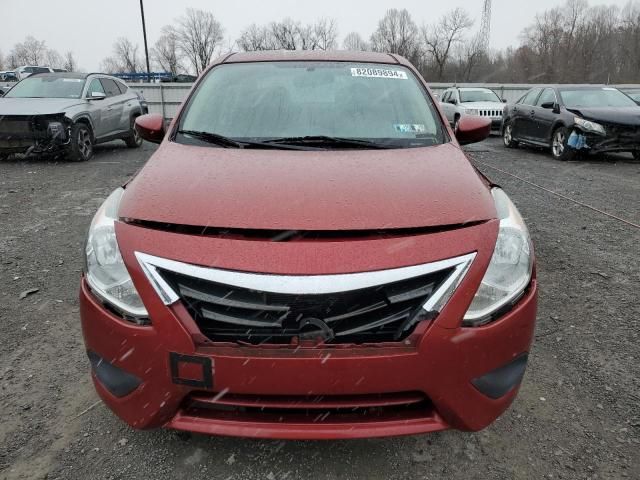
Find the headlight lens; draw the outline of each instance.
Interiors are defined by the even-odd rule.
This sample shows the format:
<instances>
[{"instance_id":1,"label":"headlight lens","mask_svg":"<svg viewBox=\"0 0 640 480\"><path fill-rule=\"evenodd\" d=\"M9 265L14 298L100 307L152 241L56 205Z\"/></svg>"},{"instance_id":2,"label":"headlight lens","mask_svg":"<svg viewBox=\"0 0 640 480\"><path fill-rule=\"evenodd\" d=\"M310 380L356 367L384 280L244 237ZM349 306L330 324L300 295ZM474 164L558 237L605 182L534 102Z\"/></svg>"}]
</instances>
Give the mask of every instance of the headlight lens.
<instances>
[{"instance_id":1,"label":"headlight lens","mask_svg":"<svg viewBox=\"0 0 640 480\"><path fill-rule=\"evenodd\" d=\"M471 305L464 318L463 325L469 327L474 327L484 325L492 321L496 313L504 307L515 303L521 296L531 280L533 264L532 245L528 231L519 212L503 190L496 188L492 191L500 223L499 232L493 256L484 277Z\"/></svg>"},{"instance_id":2,"label":"headlight lens","mask_svg":"<svg viewBox=\"0 0 640 480\"><path fill-rule=\"evenodd\" d=\"M480 113L478 109L477 109L470 108L465 110L465 113L469 115L473 115L477 116Z\"/></svg>"},{"instance_id":3,"label":"headlight lens","mask_svg":"<svg viewBox=\"0 0 640 480\"><path fill-rule=\"evenodd\" d=\"M139 320L147 318L148 314L126 268L119 249L115 233L115 222L120 201L124 190L120 187L110 195L97 212L92 222L87 239L85 251L86 257L86 280L94 293L124 315Z\"/></svg>"},{"instance_id":4,"label":"headlight lens","mask_svg":"<svg viewBox=\"0 0 640 480\"><path fill-rule=\"evenodd\" d=\"M604 128L601 124L595 122L589 121L579 117L575 117L574 120L575 124L581 128L586 131L595 133L603 135L607 135Z\"/></svg>"}]
</instances>

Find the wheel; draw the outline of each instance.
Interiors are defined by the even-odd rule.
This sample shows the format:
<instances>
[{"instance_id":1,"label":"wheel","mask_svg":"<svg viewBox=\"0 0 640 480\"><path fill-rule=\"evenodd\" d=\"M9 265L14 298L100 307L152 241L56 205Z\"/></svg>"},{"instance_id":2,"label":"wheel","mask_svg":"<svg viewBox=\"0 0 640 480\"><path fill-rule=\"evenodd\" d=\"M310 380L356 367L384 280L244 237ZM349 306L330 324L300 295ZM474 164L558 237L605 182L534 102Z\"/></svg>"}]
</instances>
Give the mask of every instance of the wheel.
<instances>
[{"instance_id":1,"label":"wheel","mask_svg":"<svg viewBox=\"0 0 640 480\"><path fill-rule=\"evenodd\" d=\"M91 130L85 123L75 123L71 129L71 142L67 154L67 158L72 161L78 162L90 160L93 155L93 139Z\"/></svg>"},{"instance_id":2,"label":"wheel","mask_svg":"<svg viewBox=\"0 0 640 480\"><path fill-rule=\"evenodd\" d=\"M561 161L568 161L574 158L577 151L568 145L568 140L569 136L568 131L565 127L559 127L553 132L551 144L551 151L554 158Z\"/></svg>"},{"instance_id":3,"label":"wheel","mask_svg":"<svg viewBox=\"0 0 640 480\"><path fill-rule=\"evenodd\" d=\"M135 117L131 121L130 131L129 136L123 139L125 142L128 148L138 148L142 146L143 140L140 136L135 128Z\"/></svg>"},{"instance_id":4,"label":"wheel","mask_svg":"<svg viewBox=\"0 0 640 480\"><path fill-rule=\"evenodd\" d=\"M518 146L518 142L514 140L513 135L513 125L508 121L503 128L503 140L505 147L510 148L515 148Z\"/></svg>"}]
</instances>

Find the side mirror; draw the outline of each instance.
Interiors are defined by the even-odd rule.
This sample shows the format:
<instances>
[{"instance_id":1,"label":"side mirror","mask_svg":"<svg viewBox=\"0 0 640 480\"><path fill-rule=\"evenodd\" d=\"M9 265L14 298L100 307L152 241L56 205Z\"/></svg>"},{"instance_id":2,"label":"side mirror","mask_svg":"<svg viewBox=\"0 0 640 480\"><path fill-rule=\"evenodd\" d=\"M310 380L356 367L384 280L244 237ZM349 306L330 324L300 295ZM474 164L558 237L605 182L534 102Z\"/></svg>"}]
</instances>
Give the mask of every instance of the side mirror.
<instances>
[{"instance_id":1,"label":"side mirror","mask_svg":"<svg viewBox=\"0 0 640 480\"><path fill-rule=\"evenodd\" d=\"M508 103L508 100L506 98L502 98L502 103L506 103L504 104Z\"/></svg>"},{"instance_id":2,"label":"side mirror","mask_svg":"<svg viewBox=\"0 0 640 480\"><path fill-rule=\"evenodd\" d=\"M458 124L458 129L456 132L456 138L461 145L465 145L480 142L488 138L491 132L491 119L487 117L466 115L461 117Z\"/></svg>"},{"instance_id":3,"label":"side mirror","mask_svg":"<svg viewBox=\"0 0 640 480\"><path fill-rule=\"evenodd\" d=\"M101 92L91 92L90 98L89 96L88 99L91 100L103 100L106 98L106 94L105 94Z\"/></svg>"},{"instance_id":4,"label":"side mirror","mask_svg":"<svg viewBox=\"0 0 640 480\"><path fill-rule=\"evenodd\" d=\"M560 112L560 107L558 103L554 102L546 102L541 104L541 108L546 109L552 110L553 112L554 113L559 114Z\"/></svg>"},{"instance_id":5,"label":"side mirror","mask_svg":"<svg viewBox=\"0 0 640 480\"><path fill-rule=\"evenodd\" d=\"M457 105L458 103L458 101L454 98L451 99L447 102L453 105Z\"/></svg>"},{"instance_id":6,"label":"side mirror","mask_svg":"<svg viewBox=\"0 0 640 480\"><path fill-rule=\"evenodd\" d=\"M165 134L166 134L164 118L161 114L146 114L136 118L135 124L135 128L138 133L143 139L152 143L160 144L164 138Z\"/></svg>"}]
</instances>

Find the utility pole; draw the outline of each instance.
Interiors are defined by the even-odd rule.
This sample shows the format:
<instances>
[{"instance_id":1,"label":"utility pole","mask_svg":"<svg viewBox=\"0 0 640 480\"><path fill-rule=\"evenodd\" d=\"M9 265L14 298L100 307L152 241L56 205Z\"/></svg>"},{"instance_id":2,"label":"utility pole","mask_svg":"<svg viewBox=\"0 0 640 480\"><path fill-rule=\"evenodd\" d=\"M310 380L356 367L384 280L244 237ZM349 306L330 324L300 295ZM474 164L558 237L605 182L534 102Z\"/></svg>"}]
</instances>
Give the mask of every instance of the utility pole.
<instances>
[{"instance_id":1,"label":"utility pole","mask_svg":"<svg viewBox=\"0 0 640 480\"><path fill-rule=\"evenodd\" d=\"M149 84L151 80L150 77L150 64L149 60L148 47L146 29L145 15L144 12L143 0L140 0L140 4L142 23L144 42L145 53L146 61L147 77L147 81Z\"/></svg>"}]
</instances>

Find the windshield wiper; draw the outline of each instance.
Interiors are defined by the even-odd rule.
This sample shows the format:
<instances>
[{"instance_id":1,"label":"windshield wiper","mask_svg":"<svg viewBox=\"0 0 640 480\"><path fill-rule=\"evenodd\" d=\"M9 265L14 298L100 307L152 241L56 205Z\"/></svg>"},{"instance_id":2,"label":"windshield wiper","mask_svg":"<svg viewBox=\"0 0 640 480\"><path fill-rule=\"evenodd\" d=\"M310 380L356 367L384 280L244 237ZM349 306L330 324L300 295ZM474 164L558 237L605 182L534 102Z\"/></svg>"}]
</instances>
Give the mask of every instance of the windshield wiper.
<instances>
[{"instance_id":1,"label":"windshield wiper","mask_svg":"<svg viewBox=\"0 0 640 480\"><path fill-rule=\"evenodd\" d=\"M366 140L362 140L353 138L348 138L325 136L303 136L301 137L286 137L273 139L262 142L267 144L290 145L296 145L329 146L353 148L372 149L386 149L397 148L390 145L386 145Z\"/></svg>"},{"instance_id":2,"label":"windshield wiper","mask_svg":"<svg viewBox=\"0 0 640 480\"><path fill-rule=\"evenodd\" d=\"M176 133L195 138L199 140L226 148L249 149L254 148L279 149L302 150L307 150L307 148L294 146L273 144L261 142L241 141L210 132L189 130L180 130Z\"/></svg>"}]
</instances>

